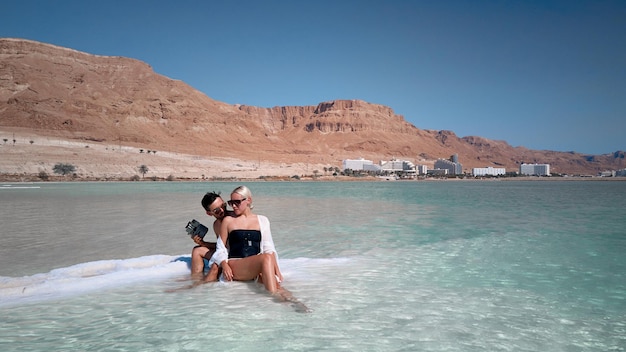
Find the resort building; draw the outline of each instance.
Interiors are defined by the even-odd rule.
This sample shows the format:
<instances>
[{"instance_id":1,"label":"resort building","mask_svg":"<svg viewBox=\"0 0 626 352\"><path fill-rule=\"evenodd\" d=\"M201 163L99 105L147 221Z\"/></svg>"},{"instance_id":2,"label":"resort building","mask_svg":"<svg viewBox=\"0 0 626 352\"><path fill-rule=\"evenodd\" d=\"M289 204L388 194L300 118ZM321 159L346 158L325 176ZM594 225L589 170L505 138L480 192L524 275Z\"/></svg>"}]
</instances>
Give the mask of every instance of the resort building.
<instances>
[{"instance_id":1,"label":"resort building","mask_svg":"<svg viewBox=\"0 0 626 352\"><path fill-rule=\"evenodd\" d=\"M454 175L458 175L463 173L462 168L462 164L458 162L458 155L454 153L449 160L443 159L438 159L434 165L435 169L443 169L448 170L447 174Z\"/></svg>"},{"instance_id":2,"label":"resort building","mask_svg":"<svg viewBox=\"0 0 626 352\"><path fill-rule=\"evenodd\" d=\"M415 173L415 166L412 162L403 160L393 159L389 161L381 161L380 164L382 171L392 173Z\"/></svg>"},{"instance_id":3,"label":"resort building","mask_svg":"<svg viewBox=\"0 0 626 352\"><path fill-rule=\"evenodd\" d=\"M550 165L548 164L529 164L523 163L520 165L520 169L519 173L522 175L541 176L550 176Z\"/></svg>"},{"instance_id":4,"label":"resort building","mask_svg":"<svg viewBox=\"0 0 626 352\"><path fill-rule=\"evenodd\" d=\"M415 166L411 161L393 159L388 161L382 161L378 164L374 164L371 160L361 159L347 159L342 161L343 170L361 171L372 172L379 174L381 173L388 174L394 174L404 178L414 176L416 171Z\"/></svg>"},{"instance_id":5,"label":"resort building","mask_svg":"<svg viewBox=\"0 0 626 352\"><path fill-rule=\"evenodd\" d=\"M429 175L436 176L448 175L448 170L446 169L440 169L436 168L438 169L431 169L427 170L427 174Z\"/></svg>"},{"instance_id":6,"label":"resort building","mask_svg":"<svg viewBox=\"0 0 626 352\"><path fill-rule=\"evenodd\" d=\"M473 168L472 174L476 177L485 176L494 176L505 175L506 173L505 168L499 168L488 167L484 168Z\"/></svg>"},{"instance_id":7,"label":"resort building","mask_svg":"<svg viewBox=\"0 0 626 352\"><path fill-rule=\"evenodd\" d=\"M607 170L599 173L599 176L602 177L615 177L616 175L616 171L614 170Z\"/></svg>"},{"instance_id":8,"label":"resort building","mask_svg":"<svg viewBox=\"0 0 626 352\"><path fill-rule=\"evenodd\" d=\"M342 169L344 170L348 169L353 170L362 170L364 169L364 165L373 165L373 162L370 160L366 160L362 158L358 158L360 159L347 159L343 160L342 165Z\"/></svg>"},{"instance_id":9,"label":"resort building","mask_svg":"<svg viewBox=\"0 0 626 352\"><path fill-rule=\"evenodd\" d=\"M419 175L426 175L428 171L428 169L427 165L417 165L416 170Z\"/></svg>"},{"instance_id":10,"label":"resort building","mask_svg":"<svg viewBox=\"0 0 626 352\"><path fill-rule=\"evenodd\" d=\"M371 171L378 172L382 170L380 166L375 164L370 160L363 159L362 157L358 159L349 159L343 160L342 164L343 170L366 171Z\"/></svg>"}]
</instances>

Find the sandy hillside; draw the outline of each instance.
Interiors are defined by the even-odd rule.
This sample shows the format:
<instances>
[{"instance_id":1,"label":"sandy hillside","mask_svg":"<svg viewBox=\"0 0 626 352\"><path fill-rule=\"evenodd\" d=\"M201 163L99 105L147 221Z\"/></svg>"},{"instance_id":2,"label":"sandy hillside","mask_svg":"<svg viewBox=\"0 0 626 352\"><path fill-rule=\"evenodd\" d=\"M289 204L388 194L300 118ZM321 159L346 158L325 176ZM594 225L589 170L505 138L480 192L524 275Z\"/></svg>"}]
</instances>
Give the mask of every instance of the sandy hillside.
<instances>
[{"instance_id":1,"label":"sandy hillside","mask_svg":"<svg viewBox=\"0 0 626 352\"><path fill-rule=\"evenodd\" d=\"M323 166L299 163L293 164L278 164L266 162L252 161L216 157L212 158L162 151L153 152L133 147L90 142L71 141L25 133L17 133L0 130L1 141L0 148L0 170L1 174L34 175L44 172L54 177L53 167L57 162L75 165L77 176L84 179L126 179L135 175L142 176L138 166L145 165L148 169L145 177L167 178L171 175L175 179L190 179L257 178L265 176L285 177L311 175L318 169L318 175L324 175Z\"/></svg>"}]
</instances>

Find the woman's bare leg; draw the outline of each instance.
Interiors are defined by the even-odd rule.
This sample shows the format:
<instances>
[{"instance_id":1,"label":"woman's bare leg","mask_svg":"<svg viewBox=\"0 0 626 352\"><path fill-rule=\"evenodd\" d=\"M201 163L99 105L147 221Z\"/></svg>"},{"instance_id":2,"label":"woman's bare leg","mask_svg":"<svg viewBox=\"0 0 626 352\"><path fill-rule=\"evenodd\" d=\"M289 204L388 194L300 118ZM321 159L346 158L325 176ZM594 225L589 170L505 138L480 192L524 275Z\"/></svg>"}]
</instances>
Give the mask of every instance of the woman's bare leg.
<instances>
[{"instance_id":1,"label":"woman's bare leg","mask_svg":"<svg viewBox=\"0 0 626 352\"><path fill-rule=\"evenodd\" d=\"M276 292L277 288L277 282L273 273L274 269L271 254L260 254L258 255L252 256L241 259L233 260L229 261L229 265L233 272L233 279L239 281L247 281L255 279L260 274L262 274L264 279L263 284L268 291L272 293Z\"/></svg>"},{"instance_id":2,"label":"woman's bare leg","mask_svg":"<svg viewBox=\"0 0 626 352\"><path fill-rule=\"evenodd\" d=\"M285 302L292 304L297 312L308 313L312 311L304 304L295 298L291 292L280 285L277 281L275 273L275 258L273 254L261 254L245 258L229 261L233 274L235 280L242 281L246 281L254 279L258 276L266 289L275 296L278 301Z\"/></svg>"}]
</instances>

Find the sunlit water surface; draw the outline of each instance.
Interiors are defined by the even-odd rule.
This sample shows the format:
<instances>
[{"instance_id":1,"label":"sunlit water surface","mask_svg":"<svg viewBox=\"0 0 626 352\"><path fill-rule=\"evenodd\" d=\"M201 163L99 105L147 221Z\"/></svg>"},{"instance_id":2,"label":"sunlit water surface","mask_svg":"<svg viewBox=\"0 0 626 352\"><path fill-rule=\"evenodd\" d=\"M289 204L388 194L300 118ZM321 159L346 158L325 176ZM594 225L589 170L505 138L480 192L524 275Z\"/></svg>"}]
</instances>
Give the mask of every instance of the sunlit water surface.
<instances>
[{"instance_id":1,"label":"sunlit water surface","mask_svg":"<svg viewBox=\"0 0 626 352\"><path fill-rule=\"evenodd\" d=\"M193 217L208 225L210 221L199 204L205 191L218 190L226 197L239 184L158 182L116 183L43 183L6 185L0 191L0 351L80 350L85 351L197 351L201 350L370 351L622 351L626 349L626 209L623 205L626 182L560 181L459 181L408 182L250 182L256 212L269 216L285 279L284 286L313 311L300 314L295 306L276 301L255 283L215 283L189 288L189 254L193 245L183 228Z\"/></svg>"}]
</instances>

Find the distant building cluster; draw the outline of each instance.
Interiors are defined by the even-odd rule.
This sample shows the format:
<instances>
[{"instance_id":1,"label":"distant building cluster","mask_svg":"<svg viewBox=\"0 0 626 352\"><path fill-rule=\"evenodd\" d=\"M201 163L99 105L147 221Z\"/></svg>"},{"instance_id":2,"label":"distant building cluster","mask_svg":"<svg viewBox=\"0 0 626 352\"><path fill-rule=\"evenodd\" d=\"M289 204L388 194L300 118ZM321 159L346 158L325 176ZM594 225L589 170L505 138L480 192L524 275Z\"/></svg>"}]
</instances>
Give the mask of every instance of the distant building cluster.
<instances>
[{"instance_id":1,"label":"distant building cluster","mask_svg":"<svg viewBox=\"0 0 626 352\"><path fill-rule=\"evenodd\" d=\"M615 170L609 170L600 172L599 176L604 177L626 177L626 167L625 169Z\"/></svg>"},{"instance_id":2,"label":"distant building cluster","mask_svg":"<svg viewBox=\"0 0 626 352\"><path fill-rule=\"evenodd\" d=\"M430 176L464 175L462 165L458 159L458 155L454 154L447 159L440 158L435 161L433 169L429 169L427 165L416 165L410 161L394 159L377 163L362 158L358 159L349 159L343 160L343 171L350 170L353 172L365 172L383 176L394 175L395 179L402 178L414 178L425 175ZM550 164L528 163L520 164L518 174L524 176L551 176L550 168ZM508 175L505 168L488 166L490 167L486 167L472 168L472 175L475 177L496 177ZM621 169L616 171L604 171L598 174L598 176L605 177L626 177L626 169Z\"/></svg>"},{"instance_id":3,"label":"distant building cluster","mask_svg":"<svg viewBox=\"0 0 626 352\"><path fill-rule=\"evenodd\" d=\"M463 174L462 168L462 164L458 162L458 155L454 154L448 159L438 159L435 163L435 169L430 169L425 165L415 165L412 161L394 159L385 161L381 161L377 164L370 160L361 158L357 159L349 159L343 160L342 165L344 171L348 170L360 172L369 172L382 175L397 175L398 178L414 178L418 175L459 175Z\"/></svg>"},{"instance_id":4,"label":"distant building cluster","mask_svg":"<svg viewBox=\"0 0 626 352\"><path fill-rule=\"evenodd\" d=\"M366 172L381 175L395 175L399 178L414 178L418 175L445 176L446 175L459 175L463 174L462 165L458 160L458 155L454 154L448 159L438 159L434 165L434 169L430 169L425 165L415 165L412 161L394 159L386 161L381 161L377 164L370 160L361 158L357 159L349 159L343 160L342 164L343 170L350 170L354 172Z\"/></svg>"}]
</instances>

